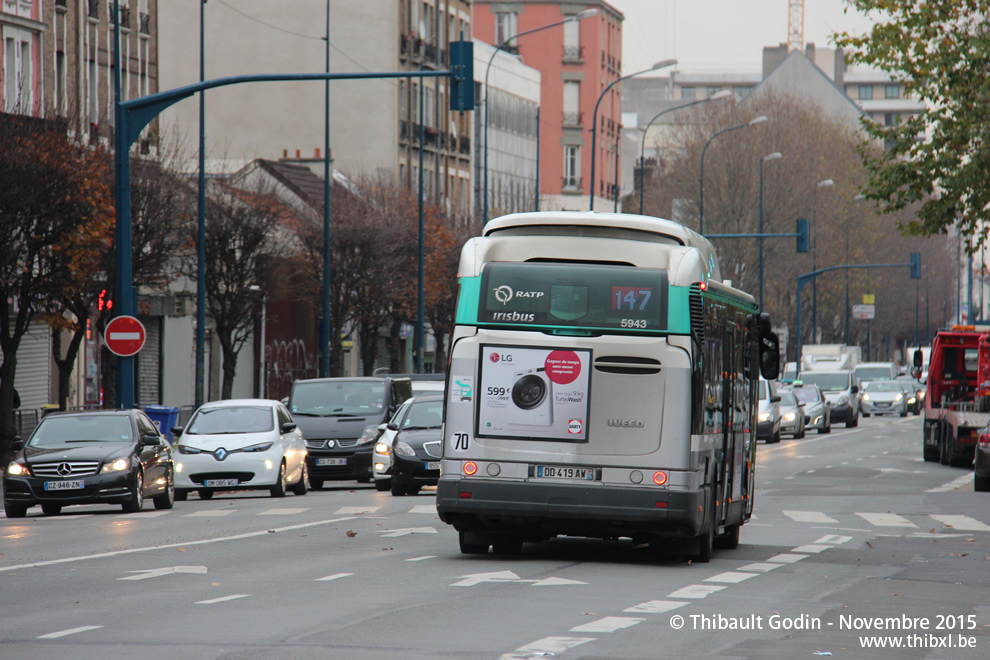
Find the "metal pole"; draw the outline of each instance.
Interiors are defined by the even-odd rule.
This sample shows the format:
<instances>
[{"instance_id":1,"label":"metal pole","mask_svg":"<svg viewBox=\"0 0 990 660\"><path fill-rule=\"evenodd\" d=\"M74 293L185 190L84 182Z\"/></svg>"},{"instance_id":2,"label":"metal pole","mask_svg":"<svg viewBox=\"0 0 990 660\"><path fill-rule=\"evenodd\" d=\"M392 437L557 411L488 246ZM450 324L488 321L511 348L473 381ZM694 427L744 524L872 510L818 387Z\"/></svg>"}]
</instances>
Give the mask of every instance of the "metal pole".
<instances>
[{"instance_id":1,"label":"metal pole","mask_svg":"<svg viewBox=\"0 0 990 660\"><path fill-rule=\"evenodd\" d=\"M424 255L423 247L424 231L424 180L425 176L424 167L425 133L424 80L420 80L419 114L419 169L418 202L419 241L418 258L418 293L416 339L415 373L423 373L424 354L424 271L423 267Z\"/></svg>"},{"instance_id":2,"label":"metal pole","mask_svg":"<svg viewBox=\"0 0 990 660\"><path fill-rule=\"evenodd\" d=\"M198 222L197 245L197 311L195 377L195 406L199 406L206 401L205 390L205 273L205 233L205 116L205 89L199 93L199 138L198 171ZM200 8L200 82L205 82L205 8L206 0L201 0Z\"/></svg>"},{"instance_id":3,"label":"metal pole","mask_svg":"<svg viewBox=\"0 0 990 660\"><path fill-rule=\"evenodd\" d=\"M698 233L704 235L703 190L703 180L704 160L707 149L714 139L725 133L768 121L768 117L760 115L746 123L726 128L717 132L708 140L703 148L701 157L699 181L699 228Z\"/></svg>"},{"instance_id":4,"label":"metal pole","mask_svg":"<svg viewBox=\"0 0 990 660\"><path fill-rule=\"evenodd\" d=\"M763 193L763 170L764 158L761 158L759 164L759 224L758 233L761 235L759 239L759 304L761 312L764 308L764 241L762 236L764 224Z\"/></svg>"},{"instance_id":5,"label":"metal pole","mask_svg":"<svg viewBox=\"0 0 990 660\"><path fill-rule=\"evenodd\" d=\"M540 194L539 190L540 168L540 106L537 106L536 115L536 156L535 179L535 200L534 211L540 211Z\"/></svg>"},{"instance_id":6,"label":"metal pole","mask_svg":"<svg viewBox=\"0 0 990 660\"><path fill-rule=\"evenodd\" d=\"M916 280L916 292L915 337L915 346L920 346L919 337L920 334L919 330L920 318L920 280Z\"/></svg>"},{"instance_id":7,"label":"metal pole","mask_svg":"<svg viewBox=\"0 0 990 660\"><path fill-rule=\"evenodd\" d=\"M621 141L621 127L619 127L616 133L615 154L615 158L614 197L613 212L618 213L619 189L620 159Z\"/></svg>"},{"instance_id":8,"label":"metal pole","mask_svg":"<svg viewBox=\"0 0 990 660\"><path fill-rule=\"evenodd\" d=\"M851 314L850 301L850 285L849 270L846 270L845 277L845 297L846 317L845 340L846 345L850 345L851 337L850 314ZM849 232L847 226L846 237L846 252L845 265L849 265Z\"/></svg>"},{"instance_id":9,"label":"metal pole","mask_svg":"<svg viewBox=\"0 0 990 660\"><path fill-rule=\"evenodd\" d=\"M328 79L325 83L324 149L323 260L322 322L320 330L320 377L327 377L331 375L331 294L331 215L330 211L332 179L332 166L330 154L330 83ZM330 0L327 0L325 32L326 36L325 69L329 75L330 69Z\"/></svg>"}]
</instances>

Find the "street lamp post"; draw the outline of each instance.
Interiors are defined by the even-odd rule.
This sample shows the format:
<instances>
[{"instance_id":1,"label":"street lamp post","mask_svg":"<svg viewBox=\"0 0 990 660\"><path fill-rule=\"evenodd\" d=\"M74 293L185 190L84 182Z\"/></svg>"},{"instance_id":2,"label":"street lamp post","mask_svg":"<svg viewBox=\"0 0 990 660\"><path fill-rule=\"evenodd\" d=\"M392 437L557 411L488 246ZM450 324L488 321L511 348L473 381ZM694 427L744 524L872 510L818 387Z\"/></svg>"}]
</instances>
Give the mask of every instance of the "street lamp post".
<instances>
[{"instance_id":1,"label":"street lamp post","mask_svg":"<svg viewBox=\"0 0 990 660\"><path fill-rule=\"evenodd\" d=\"M812 225L811 229L812 233L812 242L813 270L817 270L817 226L816 222L817 202L817 193L819 189L834 186L834 181L831 179L824 179L816 184L813 194ZM812 343L817 343L817 277L813 282L812 317Z\"/></svg>"},{"instance_id":2,"label":"street lamp post","mask_svg":"<svg viewBox=\"0 0 990 660\"><path fill-rule=\"evenodd\" d=\"M197 311L194 402L197 407L205 401L205 245L205 89L199 93L199 143L198 166L198 221L197 244ZM205 38L205 0L200 3L200 83L205 81L205 58L204 54Z\"/></svg>"},{"instance_id":3,"label":"street lamp post","mask_svg":"<svg viewBox=\"0 0 990 660\"><path fill-rule=\"evenodd\" d=\"M483 154L483 223L487 223L488 219L488 135L489 113L489 98L488 81L490 70L496 54L508 44L519 37L561 25L573 21L578 21L598 15L598 9L586 9L562 20L518 33L507 38L496 46L486 67L484 83L484 97L483 130L484 139Z\"/></svg>"},{"instance_id":4,"label":"street lamp post","mask_svg":"<svg viewBox=\"0 0 990 660\"><path fill-rule=\"evenodd\" d=\"M731 97L732 93L728 90L721 90L712 96L676 106L662 111L656 114L648 123L644 129L641 150L640 166L641 170L640 189L640 205L639 212L641 216L644 212L645 164L645 143L650 127L662 116L668 113L711 101L719 99Z\"/></svg>"},{"instance_id":5,"label":"street lamp post","mask_svg":"<svg viewBox=\"0 0 990 660\"><path fill-rule=\"evenodd\" d=\"M845 342L847 346L851 344L851 329L850 320L851 316L850 293L850 279L849 270L847 269L845 274L846 314ZM849 265L850 237L850 229L847 223L845 241L846 242L845 249L845 264ZM856 201L866 200L866 196L862 194L858 194L853 199Z\"/></svg>"},{"instance_id":6,"label":"street lamp post","mask_svg":"<svg viewBox=\"0 0 990 660\"><path fill-rule=\"evenodd\" d=\"M597 115L600 104L606 93L614 86L622 81L645 73L677 64L677 59L666 59L656 63L648 69L642 70L616 79L610 83L603 89L598 98L595 105L593 115L590 174L590 195L589 210L594 211L594 202L596 182L595 177L596 144L597 126Z\"/></svg>"},{"instance_id":7,"label":"street lamp post","mask_svg":"<svg viewBox=\"0 0 990 660\"><path fill-rule=\"evenodd\" d=\"M772 160L776 160L782 158L781 152L774 152L761 158L759 168L759 226L758 233L760 234L759 241L759 303L761 311L765 309L764 298L764 216L763 193L764 189L763 182L763 165L765 161Z\"/></svg>"},{"instance_id":8,"label":"street lamp post","mask_svg":"<svg viewBox=\"0 0 990 660\"><path fill-rule=\"evenodd\" d=\"M703 184L704 160L707 149L715 138L726 133L768 121L766 116L761 115L756 117L748 122L723 129L715 133L706 143L702 151L700 166L699 189L699 228L698 233L704 235L703 195Z\"/></svg>"}]
</instances>

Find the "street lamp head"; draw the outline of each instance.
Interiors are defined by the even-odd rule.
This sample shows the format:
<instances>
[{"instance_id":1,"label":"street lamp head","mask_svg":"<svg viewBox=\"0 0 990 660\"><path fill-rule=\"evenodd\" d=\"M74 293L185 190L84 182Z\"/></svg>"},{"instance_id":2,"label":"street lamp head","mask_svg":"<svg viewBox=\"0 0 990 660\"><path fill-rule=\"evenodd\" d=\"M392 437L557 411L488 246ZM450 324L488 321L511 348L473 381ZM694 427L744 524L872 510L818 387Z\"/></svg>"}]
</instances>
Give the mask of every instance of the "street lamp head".
<instances>
[{"instance_id":1,"label":"street lamp head","mask_svg":"<svg viewBox=\"0 0 990 660\"><path fill-rule=\"evenodd\" d=\"M716 100L724 98L732 97L732 92L729 90L720 90L708 98L708 100Z\"/></svg>"},{"instance_id":2,"label":"street lamp head","mask_svg":"<svg viewBox=\"0 0 990 660\"><path fill-rule=\"evenodd\" d=\"M774 152L765 156L761 160L765 161L772 160L781 159L783 155L779 152Z\"/></svg>"},{"instance_id":3,"label":"street lamp head","mask_svg":"<svg viewBox=\"0 0 990 660\"><path fill-rule=\"evenodd\" d=\"M593 8L591 9L587 9L577 13L573 16L573 20L581 20L592 17L598 15L598 9Z\"/></svg>"},{"instance_id":4,"label":"street lamp head","mask_svg":"<svg viewBox=\"0 0 990 660\"><path fill-rule=\"evenodd\" d=\"M678 61L677 59L665 59L655 63L651 66L650 70L655 70L668 67L677 65Z\"/></svg>"},{"instance_id":5,"label":"street lamp head","mask_svg":"<svg viewBox=\"0 0 990 660\"><path fill-rule=\"evenodd\" d=\"M764 123L768 121L768 117L762 115L754 118L748 122L748 125L752 126L757 124Z\"/></svg>"},{"instance_id":6,"label":"street lamp head","mask_svg":"<svg viewBox=\"0 0 990 660\"><path fill-rule=\"evenodd\" d=\"M821 181L816 184L816 188L823 188L830 187L834 186L834 181L831 179L826 179Z\"/></svg>"}]
</instances>

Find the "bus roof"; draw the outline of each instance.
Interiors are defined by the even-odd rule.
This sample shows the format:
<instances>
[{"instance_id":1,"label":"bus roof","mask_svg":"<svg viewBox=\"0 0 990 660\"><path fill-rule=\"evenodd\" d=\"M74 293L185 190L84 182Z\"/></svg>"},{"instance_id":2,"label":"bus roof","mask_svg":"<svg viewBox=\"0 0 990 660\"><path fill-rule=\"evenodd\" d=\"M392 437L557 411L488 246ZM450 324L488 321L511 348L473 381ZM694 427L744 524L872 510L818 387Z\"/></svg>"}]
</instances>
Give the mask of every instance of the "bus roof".
<instances>
[{"instance_id":1,"label":"bus roof","mask_svg":"<svg viewBox=\"0 0 990 660\"><path fill-rule=\"evenodd\" d=\"M606 227L644 232L665 236L685 246L711 249L711 243L698 233L674 221L655 217L631 214L564 211L548 211L510 214L493 219L485 225L484 235L488 236L496 232L515 227L556 226L573 226Z\"/></svg>"}]
</instances>

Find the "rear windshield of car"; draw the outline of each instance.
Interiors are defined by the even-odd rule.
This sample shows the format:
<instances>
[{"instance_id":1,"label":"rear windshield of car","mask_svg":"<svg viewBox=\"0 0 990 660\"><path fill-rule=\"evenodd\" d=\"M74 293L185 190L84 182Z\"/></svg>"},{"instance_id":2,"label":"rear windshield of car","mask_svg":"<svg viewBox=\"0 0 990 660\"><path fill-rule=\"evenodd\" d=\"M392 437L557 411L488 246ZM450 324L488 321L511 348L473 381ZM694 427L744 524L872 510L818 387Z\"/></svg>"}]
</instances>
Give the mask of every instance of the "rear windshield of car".
<instances>
[{"instance_id":1,"label":"rear windshield of car","mask_svg":"<svg viewBox=\"0 0 990 660\"><path fill-rule=\"evenodd\" d=\"M340 415L367 415L381 412L386 406L386 387L384 381L331 381L321 382L297 382L292 392L290 403L290 411L294 414L303 414L323 416Z\"/></svg>"},{"instance_id":2,"label":"rear windshield of car","mask_svg":"<svg viewBox=\"0 0 990 660\"><path fill-rule=\"evenodd\" d=\"M820 400L820 395L817 389L811 388L795 388L793 391L794 395L799 401L807 403L816 402Z\"/></svg>"},{"instance_id":3,"label":"rear windshield of car","mask_svg":"<svg viewBox=\"0 0 990 660\"><path fill-rule=\"evenodd\" d=\"M94 415L90 416L50 417L44 419L34 433L28 444L33 447L49 447L80 443L127 443L132 441L132 429L130 418L124 415Z\"/></svg>"},{"instance_id":4,"label":"rear windshield of car","mask_svg":"<svg viewBox=\"0 0 990 660\"><path fill-rule=\"evenodd\" d=\"M441 428L443 402L441 400L432 402L414 402L410 404L406 413L399 425L400 430L427 429Z\"/></svg>"},{"instance_id":5,"label":"rear windshield of car","mask_svg":"<svg viewBox=\"0 0 990 660\"><path fill-rule=\"evenodd\" d=\"M869 368L860 368L856 369L855 373L858 379L862 381L871 380L889 380L893 377L890 369L886 367L871 367Z\"/></svg>"},{"instance_id":6,"label":"rear windshield of car","mask_svg":"<svg viewBox=\"0 0 990 660\"><path fill-rule=\"evenodd\" d=\"M823 372L819 373L812 372L802 373L802 380L816 385L823 391L842 391L849 388L849 376L845 373L827 373Z\"/></svg>"},{"instance_id":7,"label":"rear windshield of car","mask_svg":"<svg viewBox=\"0 0 990 660\"><path fill-rule=\"evenodd\" d=\"M900 383L892 381L875 381L866 384L865 389L866 392L893 392L902 393L904 390Z\"/></svg>"},{"instance_id":8,"label":"rear windshield of car","mask_svg":"<svg viewBox=\"0 0 990 660\"><path fill-rule=\"evenodd\" d=\"M274 417L271 408L263 406L226 406L199 410L190 422L184 433L189 434L234 434L264 432L274 430Z\"/></svg>"}]
</instances>

